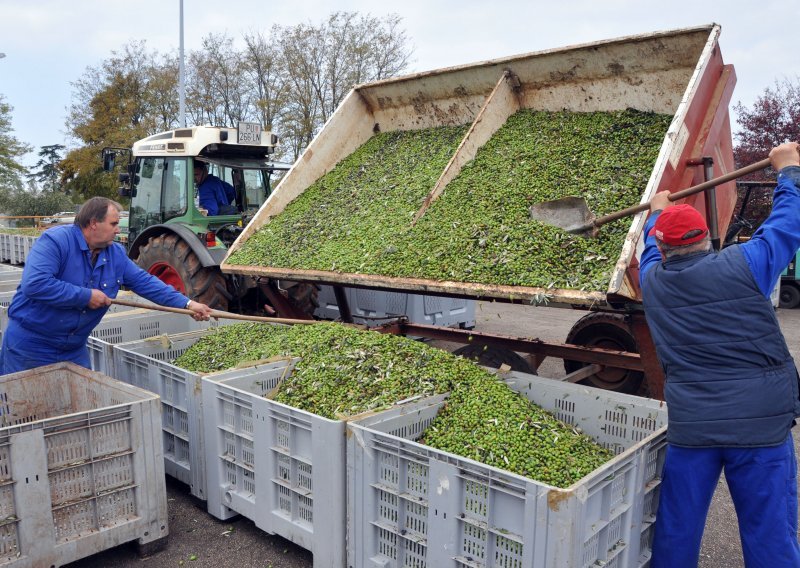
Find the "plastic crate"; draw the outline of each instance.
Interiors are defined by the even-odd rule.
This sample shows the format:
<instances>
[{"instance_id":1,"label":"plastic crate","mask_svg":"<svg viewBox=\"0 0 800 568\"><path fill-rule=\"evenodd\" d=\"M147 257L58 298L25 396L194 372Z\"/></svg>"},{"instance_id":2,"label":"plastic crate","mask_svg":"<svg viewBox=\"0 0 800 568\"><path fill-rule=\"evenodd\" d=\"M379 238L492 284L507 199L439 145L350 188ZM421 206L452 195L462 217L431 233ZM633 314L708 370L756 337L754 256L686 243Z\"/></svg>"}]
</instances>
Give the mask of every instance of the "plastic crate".
<instances>
[{"instance_id":1,"label":"plastic crate","mask_svg":"<svg viewBox=\"0 0 800 568\"><path fill-rule=\"evenodd\" d=\"M0 262L10 262L11 258L11 253L13 245L13 234L0 232Z\"/></svg>"},{"instance_id":2,"label":"plastic crate","mask_svg":"<svg viewBox=\"0 0 800 568\"><path fill-rule=\"evenodd\" d=\"M356 288L345 288L345 292L353 319L357 323L369 326L375 326L404 315L412 323L450 327L471 328L475 326L475 300L393 292ZM316 317L334 320L340 318L340 313L332 286L321 286L319 297L319 306L315 312Z\"/></svg>"},{"instance_id":3,"label":"plastic crate","mask_svg":"<svg viewBox=\"0 0 800 568\"><path fill-rule=\"evenodd\" d=\"M507 379L510 386L567 423L573 424L618 455L567 489L560 489L415 442L444 405L444 395L347 425L348 566L353 567L396 567L435 568L456 567L583 568L591 566L635 567L648 564L663 461L666 450L666 407L662 402L511 372Z\"/></svg>"},{"instance_id":4,"label":"plastic crate","mask_svg":"<svg viewBox=\"0 0 800 568\"><path fill-rule=\"evenodd\" d=\"M11 252L9 262L14 265L19 265L23 264L27 255L26 247L26 243L29 238L23 235L14 234L16 235L12 235L12 241Z\"/></svg>"},{"instance_id":5,"label":"plastic crate","mask_svg":"<svg viewBox=\"0 0 800 568\"><path fill-rule=\"evenodd\" d=\"M159 439L160 419L157 396L66 362L22 372L0 376L0 514L0 565L16 567L59 566L133 540L152 549L167 536L167 502Z\"/></svg>"},{"instance_id":6,"label":"plastic crate","mask_svg":"<svg viewBox=\"0 0 800 568\"><path fill-rule=\"evenodd\" d=\"M211 330L206 329L190 332L159 336L139 341L116 344L112 346L115 378L157 394L161 397L162 413L162 433L164 452L164 469L167 474L188 485L193 496L205 501L207 494L201 375L186 370L169 363ZM228 378L247 375L258 371L256 366L205 375L218 378ZM232 323L231 320L222 320L220 324Z\"/></svg>"},{"instance_id":7,"label":"plastic crate","mask_svg":"<svg viewBox=\"0 0 800 568\"><path fill-rule=\"evenodd\" d=\"M144 309L130 309L106 314L92 332L88 341L91 369L116 377L114 368L113 345L120 343L136 341L167 334L173 334L206 329L215 324L210 321L196 321L186 314L171 313Z\"/></svg>"},{"instance_id":8,"label":"plastic crate","mask_svg":"<svg viewBox=\"0 0 800 568\"><path fill-rule=\"evenodd\" d=\"M253 521L257 527L271 534L277 534L312 552L314 568L343 568L346 562L345 421L329 419L273 401L265 397L294 366L295 360L264 367L254 375L225 379L203 378L208 484L208 512L223 520L237 513Z\"/></svg>"}]
</instances>

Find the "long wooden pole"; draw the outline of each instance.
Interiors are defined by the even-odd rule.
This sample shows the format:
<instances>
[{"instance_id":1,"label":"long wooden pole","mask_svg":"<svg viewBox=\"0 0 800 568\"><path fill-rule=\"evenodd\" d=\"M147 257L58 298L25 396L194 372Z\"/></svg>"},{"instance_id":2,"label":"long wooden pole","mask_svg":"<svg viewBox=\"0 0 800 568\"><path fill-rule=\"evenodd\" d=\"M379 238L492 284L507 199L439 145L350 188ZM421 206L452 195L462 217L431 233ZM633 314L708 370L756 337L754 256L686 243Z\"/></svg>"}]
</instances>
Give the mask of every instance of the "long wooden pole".
<instances>
[{"instance_id":1,"label":"long wooden pole","mask_svg":"<svg viewBox=\"0 0 800 568\"><path fill-rule=\"evenodd\" d=\"M266 323L275 323L292 325L297 324L315 324L316 320L308 320L254 316L244 315L218 310L211 310L211 317L221 319L229 319L261 322ZM137 302L115 298L110 300L112 304L120 305L134 308L138 308L191 315L195 314L192 310L183 308L175 308L152 304L145 304Z\"/></svg>"}]
</instances>

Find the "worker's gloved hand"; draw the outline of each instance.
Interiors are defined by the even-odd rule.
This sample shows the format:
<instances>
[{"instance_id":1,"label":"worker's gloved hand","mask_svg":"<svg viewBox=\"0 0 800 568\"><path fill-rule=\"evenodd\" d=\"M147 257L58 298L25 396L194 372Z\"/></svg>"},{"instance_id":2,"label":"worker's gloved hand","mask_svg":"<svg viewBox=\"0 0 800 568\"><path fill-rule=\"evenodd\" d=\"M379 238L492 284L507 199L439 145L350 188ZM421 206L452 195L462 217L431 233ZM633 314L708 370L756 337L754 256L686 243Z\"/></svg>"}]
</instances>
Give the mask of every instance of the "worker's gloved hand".
<instances>
[{"instance_id":1,"label":"worker's gloved hand","mask_svg":"<svg viewBox=\"0 0 800 568\"><path fill-rule=\"evenodd\" d=\"M670 192L667 190L663 190L665 191L658 192L652 199L650 203L650 211L653 212L663 210L672 205L672 203L669 199Z\"/></svg>"},{"instance_id":2,"label":"worker's gloved hand","mask_svg":"<svg viewBox=\"0 0 800 568\"><path fill-rule=\"evenodd\" d=\"M800 165L800 147L797 142L788 142L773 148L770 152L769 157L773 168L778 172L785 167L790 166L796 166Z\"/></svg>"},{"instance_id":3,"label":"worker's gloved hand","mask_svg":"<svg viewBox=\"0 0 800 568\"><path fill-rule=\"evenodd\" d=\"M206 321L210 319L211 315L212 309L205 304L194 301L190 301L186 307L192 311L192 318L198 321Z\"/></svg>"},{"instance_id":4,"label":"worker's gloved hand","mask_svg":"<svg viewBox=\"0 0 800 568\"><path fill-rule=\"evenodd\" d=\"M87 307L90 309L96 309L107 306L111 306L111 299L103 292L97 289L91 289L91 295Z\"/></svg>"}]
</instances>

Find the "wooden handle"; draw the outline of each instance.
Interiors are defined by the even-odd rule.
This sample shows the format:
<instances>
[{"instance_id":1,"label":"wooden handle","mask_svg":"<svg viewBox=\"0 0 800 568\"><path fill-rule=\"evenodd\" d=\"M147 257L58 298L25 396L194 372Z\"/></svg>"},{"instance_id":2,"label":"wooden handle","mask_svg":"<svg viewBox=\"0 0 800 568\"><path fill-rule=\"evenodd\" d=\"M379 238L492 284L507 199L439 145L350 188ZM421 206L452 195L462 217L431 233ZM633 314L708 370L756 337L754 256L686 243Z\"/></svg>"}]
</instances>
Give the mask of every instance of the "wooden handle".
<instances>
[{"instance_id":1,"label":"wooden handle","mask_svg":"<svg viewBox=\"0 0 800 568\"><path fill-rule=\"evenodd\" d=\"M211 310L211 317L219 319L229 319L251 321L255 321L267 323L294 324L315 324L316 320L308 320L281 318L242 315L218 310ZM114 298L110 303L135 308L139 308L190 315L194 314L193 310L182 308L174 308L160 305L148 304Z\"/></svg>"},{"instance_id":2,"label":"wooden handle","mask_svg":"<svg viewBox=\"0 0 800 568\"><path fill-rule=\"evenodd\" d=\"M669 195L669 201L676 201L746 175L764 169L770 165L769 157L765 159L715 178ZM609 222L641 212L649 209L651 202L644 203L602 216L596 219L592 223L592 227L598 227Z\"/></svg>"}]
</instances>

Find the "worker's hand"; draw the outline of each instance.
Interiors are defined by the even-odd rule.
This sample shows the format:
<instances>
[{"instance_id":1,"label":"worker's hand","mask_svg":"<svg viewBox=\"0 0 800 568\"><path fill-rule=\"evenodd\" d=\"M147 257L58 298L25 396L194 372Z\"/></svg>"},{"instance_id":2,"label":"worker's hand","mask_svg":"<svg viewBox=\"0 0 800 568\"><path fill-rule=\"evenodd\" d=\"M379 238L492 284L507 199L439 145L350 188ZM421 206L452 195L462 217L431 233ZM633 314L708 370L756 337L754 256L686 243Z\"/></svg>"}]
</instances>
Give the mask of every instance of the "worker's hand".
<instances>
[{"instance_id":1,"label":"worker's hand","mask_svg":"<svg viewBox=\"0 0 800 568\"><path fill-rule=\"evenodd\" d=\"M96 309L107 306L111 306L111 299L103 292L97 289L91 289L91 295L87 307L90 309Z\"/></svg>"},{"instance_id":2,"label":"worker's hand","mask_svg":"<svg viewBox=\"0 0 800 568\"><path fill-rule=\"evenodd\" d=\"M772 167L778 172L785 167L790 166L795 166L800 165L800 149L797 142L787 142L772 149L769 154Z\"/></svg>"},{"instance_id":3,"label":"worker's hand","mask_svg":"<svg viewBox=\"0 0 800 568\"><path fill-rule=\"evenodd\" d=\"M211 316L212 309L206 305L192 300L188 304L187 308L192 311L192 318L198 321L208 321Z\"/></svg>"},{"instance_id":4,"label":"worker's hand","mask_svg":"<svg viewBox=\"0 0 800 568\"><path fill-rule=\"evenodd\" d=\"M667 190L663 190L665 191L658 192L653 198L650 203L650 211L653 212L665 209L673 204L669 199L670 192Z\"/></svg>"}]
</instances>

